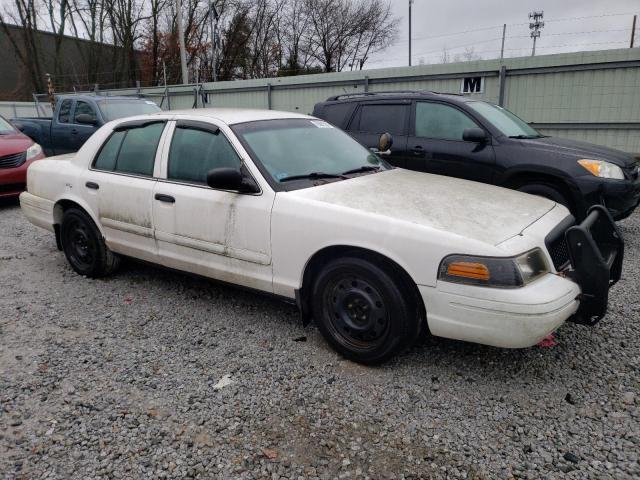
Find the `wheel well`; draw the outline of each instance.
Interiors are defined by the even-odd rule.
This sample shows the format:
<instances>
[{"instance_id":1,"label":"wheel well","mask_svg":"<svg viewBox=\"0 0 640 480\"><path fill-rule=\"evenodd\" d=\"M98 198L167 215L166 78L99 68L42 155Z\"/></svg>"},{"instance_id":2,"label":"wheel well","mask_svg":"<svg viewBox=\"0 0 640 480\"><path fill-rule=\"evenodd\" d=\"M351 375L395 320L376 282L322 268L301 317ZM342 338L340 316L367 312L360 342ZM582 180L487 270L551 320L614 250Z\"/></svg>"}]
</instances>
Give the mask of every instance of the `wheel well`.
<instances>
[{"instance_id":1,"label":"wheel well","mask_svg":"<svg viewBox=\"0 0 640 480\"><path fill-rule=\"evenodd\" d=\"M365 248L342 245L327 247L316 252L307 263L304 272L302 282L302 287L296 293L296 299L302 315L304 326L311 322L311 318L310 292L314 281L324 264L333 259L348 256L356 256L370 261L379 265L382 264L403 283L405 288L409 289L415 300L418 315L422 320L426 320L426 309L421 295L415 282L403 267L393 260L377 252Z\"/></svg>"},{"instance_id":2,"label":"wheel well","mask_svg":"<svg viewBox=\"0 0 640 480\"><path fill-rule=\"evenodd\" d=\"M62 251L62 246L60 234L60 227L64 213L71 208L75 208L84 211L86 214L86 210L82 206L75 202L71 200L66 199L62 199L57 202L54 206L53 212L54 222L53 228L55 233L56 243L58 250Z\"/></svg>"},{"instance_id":3,"label":"wheel well","mask_svg":"<svg viewBox=\"0 0 640 480\"><path fill-rule=\"evenodd\" d=\"M515 174L507 179L503 186L512 189L517 189L523 186L533 184L544 184L549 185L559 190L569 203L571 210L575 210L576 206L574 191L571 185L561 178L557 176L541 173L525 172L521 172Z\"/></svg>"}]
</instances>

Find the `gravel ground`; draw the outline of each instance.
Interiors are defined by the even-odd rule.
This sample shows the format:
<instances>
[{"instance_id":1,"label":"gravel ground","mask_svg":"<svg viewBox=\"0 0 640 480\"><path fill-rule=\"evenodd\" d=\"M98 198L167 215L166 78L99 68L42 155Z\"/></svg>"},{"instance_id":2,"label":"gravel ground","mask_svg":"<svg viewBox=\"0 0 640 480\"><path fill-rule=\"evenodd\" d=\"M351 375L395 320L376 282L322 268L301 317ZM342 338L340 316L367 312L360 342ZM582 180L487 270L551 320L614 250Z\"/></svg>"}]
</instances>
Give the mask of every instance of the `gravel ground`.
<instances>
[{"instance_id":1,"label":"gravel ground","mask_svg":"<svg viewBox=\"0 0 640 480\"><path fill-rule=\"evenodd\" d=\"M3 478L324 478L569 478L628 479L640 477L639 371L640 367L640 213L620 224L628 242L624 279L612 292L609 315L593 329L568 323L556 333L556 346L512 351L429 338L384 367L367 368L343 360L328 347L314 327L302 329L295 309L272 299L208 281L129 262L112 278L96 281L77 276L56 249L53 235L28 224L14 203L0 205L0 447L0 471Z\"/></svg>"}]
</instances>

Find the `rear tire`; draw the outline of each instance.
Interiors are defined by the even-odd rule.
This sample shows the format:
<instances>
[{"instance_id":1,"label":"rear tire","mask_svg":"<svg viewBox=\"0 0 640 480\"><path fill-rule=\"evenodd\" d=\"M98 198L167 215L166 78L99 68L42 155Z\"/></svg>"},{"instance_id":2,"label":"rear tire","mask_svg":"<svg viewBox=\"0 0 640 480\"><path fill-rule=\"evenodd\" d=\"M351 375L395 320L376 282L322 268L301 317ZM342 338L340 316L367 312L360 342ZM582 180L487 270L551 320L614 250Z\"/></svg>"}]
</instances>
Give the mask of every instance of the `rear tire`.
<instances>
[{"instance_id":1,"label":"rear tire","mask_svg":"<svg viewBox=\"0 0 640 480\"><path fill-rule=\"evenodd\" d=\"M421 319L413 289L403 281L402 276L389 267L375 264L366 259L355 256L350 256L330 261L320 272L314 282L311 296L313 315L319 329L329 344L337 351L345 357L356 362L370 365L382 363L406 348L417 339L420 331Z\"/></svg>"},{"instance_id":2,"label":"rear tire","mask_svg":"<svg viewBox=\"0 0 640 480\"><path fill-rule=\"evenodd\" d=\"M70 265L78 274L93 278L102 277L108 275L117 269L120 263L120 257L107 247L99 230L89 215L82 210L75 208L64 211L60 229L60 238L63 250Z\"/></svg>"}]
</instances>

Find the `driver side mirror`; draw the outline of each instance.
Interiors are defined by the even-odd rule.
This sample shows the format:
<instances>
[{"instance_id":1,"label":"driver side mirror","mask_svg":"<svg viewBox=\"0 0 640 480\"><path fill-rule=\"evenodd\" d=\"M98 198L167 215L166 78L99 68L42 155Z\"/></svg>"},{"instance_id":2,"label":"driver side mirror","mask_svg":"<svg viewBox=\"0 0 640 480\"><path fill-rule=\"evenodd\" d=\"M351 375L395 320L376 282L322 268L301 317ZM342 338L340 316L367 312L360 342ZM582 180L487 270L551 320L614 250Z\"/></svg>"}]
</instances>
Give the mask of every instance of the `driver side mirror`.
<instances>
[{"instance_id":1,"label":"driver side mirror","mask_svg":"<svg viewBox=\"0 0 640 480\"><path fill-rule=\"evenodd\" d=\"M391 134L386 132L380 136L378 144L378 153L386 153L389 151L393 144L393 139Z\"/></svg>"},{"instance_id":2,"label":"driver side mirror","mask_svg":"<svg viewBox=\"0 0 640 480\"><path fill-rule=\"evenodd\" d=\"M207 185L215 189L237 191L240 193L259 193L259 188L253 179L243 174L239 168L222 167L210 170L207 174Z\"/></svg>"},{"instance_id":3,"label":"driver side mirror","mask_svg":"<svg viewBox=\"0 0 640 480\"><path fill-rule=\"evenodd\" d=\"M95 125L97 122L95 118L91 115L83 113L84 114L79 114L75 116L75 119L77 123L84 124Z\"/></svg>"},{"instance_id":4,"label":"driver side mirror","mask_svg":"<svg viewBox=\"0 0 640 480\"><path fill-rule=\"evenodd\" d=\"M462 139L465 141L477 143L485 143L488 139L486 132L480 128L468 128L463 131Z\"/></svg>"}]
</instances>

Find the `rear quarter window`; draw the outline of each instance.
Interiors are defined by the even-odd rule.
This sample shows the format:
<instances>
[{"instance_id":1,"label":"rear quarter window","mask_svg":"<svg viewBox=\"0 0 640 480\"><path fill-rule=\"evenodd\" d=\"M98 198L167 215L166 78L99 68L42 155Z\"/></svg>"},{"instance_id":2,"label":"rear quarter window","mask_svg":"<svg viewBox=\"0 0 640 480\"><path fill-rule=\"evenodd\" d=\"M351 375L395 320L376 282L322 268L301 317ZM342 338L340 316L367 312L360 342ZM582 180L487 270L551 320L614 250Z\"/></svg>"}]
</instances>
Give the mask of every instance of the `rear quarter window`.
<instances>
[{"instance_id":1,"label":"rear quarter window","mask_svg":"<svg viewBox=\"0 0 640 480\"><path fill-rule=\"evenodd\" d=\"M356 107L356 103L340 103L338 104L325 105L322 110L319 116L326 121L339 128L345 129Z\"/></svg>"}]
</instances>

